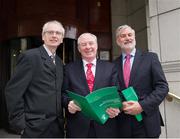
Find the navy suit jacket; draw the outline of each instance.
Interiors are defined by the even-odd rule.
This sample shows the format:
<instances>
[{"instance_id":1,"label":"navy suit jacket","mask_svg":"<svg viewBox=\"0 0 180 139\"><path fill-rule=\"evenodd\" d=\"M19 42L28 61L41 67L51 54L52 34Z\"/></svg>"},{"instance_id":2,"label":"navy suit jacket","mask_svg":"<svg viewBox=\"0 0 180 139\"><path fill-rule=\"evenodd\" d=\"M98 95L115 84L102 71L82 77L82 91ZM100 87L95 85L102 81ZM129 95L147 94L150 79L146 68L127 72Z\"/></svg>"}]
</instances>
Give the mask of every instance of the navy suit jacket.
<instances>
[{"instance_id":1,"label":"navy suit jacket","mask_svg":"<svg viewBox=\"0 0 180 139\"><path fill-rule=\"evenodd\" d=\"M42 45L41 47L29 50L23 53L19 56L16 68L14 74L8 83L6 87L5 93L6 97L6 101L9 114L9 122L11 127L18 132L24 130L23 136L28 137L40 137L44 131L50 128L50 124L56 119L59 119L60 125L62 128L62 138L63 136L63 117L61 101L61 92L63 77L63 64L58 56L56 56L56 67L53 63L51 59L46 51Z\"/></svg>"},{"instance_id":2,"label":"navy suit jacket","mask_svg":"<svg viewBox=\"0 0 180 139\"><path fill-rule=\"evenodd\" d=\"M146 131L147 137L156 137L160 135L161 131L161 130L160 126L162 121L159 110L159 106L169 91L167 82L160 63L156 54L151 52L146 52L142 53L141 51L137 50L136 51L135 56L131 71L129 85L130 86L134 87L134 88L137 93L139 100L139 102L143 109L143 123ZM123 113L118 116L119 124L120 136L129 135L131 134L130 128L127 126L130 125L128 118L128 115L127 115L122 112ZM122 55L116 59L114 63L116 64L116 67L118 71L118 81L119 89L121 90L126 89L124 82L123 75L123 70Z\"/></svg>"},{"instance_id":3,"label":"navy suit jacket","mask_svg":"<svg viewBox=\"0 0 180 139\"><path fill-rule=\"evenodd\" d=\"M66 127L67 133L67 137L88 137L88 133L90 125L90 119L84 116L81 112L77 112L74 114L69 113L67 109L68 104L70 100L67 96L65 90L69 90L75 92L80 95L85 96L90 92L87 83L82 60L79 60L75 62L67 65L66 64L65 71L63 92L64 96L64 105L66 109L66 113L67 123ZM97 60L94 88L93 90L99 89L103 87L106 87L115 85L117 78L117 73L115 70L114 64L105 61L99 60ZM94 122L94 125L96 132L97 137L117 137L117 128L116 123L117 125L116 119L108 119L108 121L103 125L97 124L99 123Z\"/></svg>"}]
</instances>

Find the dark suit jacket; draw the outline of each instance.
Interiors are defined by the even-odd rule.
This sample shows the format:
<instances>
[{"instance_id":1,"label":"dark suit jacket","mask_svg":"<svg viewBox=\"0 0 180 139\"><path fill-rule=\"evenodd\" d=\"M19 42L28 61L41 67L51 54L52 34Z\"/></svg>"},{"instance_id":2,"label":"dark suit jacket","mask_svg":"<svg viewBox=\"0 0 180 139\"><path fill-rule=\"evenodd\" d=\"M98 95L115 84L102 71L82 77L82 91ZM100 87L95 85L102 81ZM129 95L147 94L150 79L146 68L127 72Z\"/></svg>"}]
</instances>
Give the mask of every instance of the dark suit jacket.
<instances>
[{"instance_id":1,"label":"dark suit jacket","mask_svg":"<svg viewBox=\"0 0 180 139\"><path fill-rule=\"evenodd\" d=\"M67 126L66 124L67 130L67 137L84 137L84 138L88 137L88 132L90 125L90 119L84 116L81 112L77 112L74 114L70 114L67 109L69 101L70 101L67 96L65 90L69 90L77 93L83 96L84 96L88 95L89 91L88 84L87 86L86 78L83 66L83 62L80 60L73 63L66 65L65 70L63 93L64 95L64 107L65 105L67 112L66 110ZM103 87L114 86L117 79L117 72L115 71L114 64L105 61L97 60L94 88L93 90L99 89ZM98 124L94 121L94 125L96 132L97 137L116 137L117 131L116 123L117 125L117 123L115 119L108 119L108 121L103 125Z\"/></svg>"},{"instance_id":2,"label":"dark suit jacket","mask_svg":"<svg viewBox=\"0 0 180 139\"><path fill-rule=\"evenodd\" d=\"M59 132L63 132L63 116L62 112L61 99L61 90L63 78L63 65L59 57L56 55L56 67L42 45L41 47L29 50L19 56L16 68L14 74L8 83L5 91L7 106L9 113L9 122L12 128L18 132L22 131L24 129L25 136L30 137L39 137L48 127L58 116L62 130Z\"/></svg>"},{"instance_id":3,"label":"dark suit jacket","mask_svg":"<svg viewBox=\"0 0 180 139\"><path fill-rule=\"evenodd\" d=\"M160 136L161 131L160 127L161 123L161 118L159 110L159 107L158 107L165 97L168 92L168 85L160 63L156 54L151 52L147 52L143 53L137 50L135 56L131 71L130 78L129 86L133 86L139 98L139 102L143 109L143 120L144 126L148 137ZM130 130L127 126L131 124L129 123L128 122L128 115L126 115L122 113L118 118L119 118L119 129L121 134L119 135L125 136L129 134L130 136ZM122 54L120 57L115 60L115 62L118 72L118 83L120 90L126 89L125 88L125 86L123 76L123 71Z\"/></svg>"}]
</instances>

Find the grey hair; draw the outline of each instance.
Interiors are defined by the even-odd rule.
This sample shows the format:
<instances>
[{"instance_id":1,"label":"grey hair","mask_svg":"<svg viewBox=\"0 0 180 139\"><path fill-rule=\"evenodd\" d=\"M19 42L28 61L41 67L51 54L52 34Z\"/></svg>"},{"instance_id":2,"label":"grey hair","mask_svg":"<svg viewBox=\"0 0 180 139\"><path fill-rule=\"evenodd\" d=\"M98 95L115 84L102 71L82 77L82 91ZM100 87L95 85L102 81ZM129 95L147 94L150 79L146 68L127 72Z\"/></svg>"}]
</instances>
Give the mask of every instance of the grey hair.
<instances>
[{"instance_id":1,"label":"grey hair","mask_svg":"<svg viewBox=\"0 0 180 139\"><path fill-rule=\"evenodd\" d=\"M79 46L80 43L80 39L84 37L85 35L89 35L93 37L96 43L97 43L97 38L94 34L90 33L84 33L79 36L77 42Z\"/></svg>"},{"instance_id":2,"label":"grey hair","mask_svg":"<svg viewBox=\"0 0 180 139\"><path fill-rule=\"evenodd\" d=\"M127 28L130 28L133 32L135 36L135 30L133 29L128 25L122 25L120 26L116 29L116 38L121 34L122 30L123 30Z\"/></svg>"},{"instance_id":3,"label":"grey hair","mask_svg":"<svg viewBox=\"0 0 180 139\"><path fill-rule=\"evenodd\" d=\"M47 30L49 24L56 24L60 27L60 31L64 37L65 30L62 24L60 24L62 23L56 20L51 20L53 21L49 21L44 24L42 28L42 34L44 34Z\"/></svg>"}]
</instances>

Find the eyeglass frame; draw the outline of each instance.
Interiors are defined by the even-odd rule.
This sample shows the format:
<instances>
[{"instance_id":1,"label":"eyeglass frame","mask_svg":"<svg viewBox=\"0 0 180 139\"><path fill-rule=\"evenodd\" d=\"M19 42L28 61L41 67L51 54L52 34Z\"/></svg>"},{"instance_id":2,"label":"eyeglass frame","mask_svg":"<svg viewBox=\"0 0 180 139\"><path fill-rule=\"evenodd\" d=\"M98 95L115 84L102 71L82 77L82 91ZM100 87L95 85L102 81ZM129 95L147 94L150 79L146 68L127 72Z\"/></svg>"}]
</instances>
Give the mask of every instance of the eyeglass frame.
<instances>
[{"instance_id":1,"label":"eyeglass frame","mask_svg":"<svg viewBox=\"0 0 180 139\"><path fill-rule=\"evenodd\" d=\"M59 36L63 36L63 33L59 31L55 31L50 30L46 31L45 30L44 34L47 33L47 35L54 35L55 34Z\"/></svg>"}]
</instances>

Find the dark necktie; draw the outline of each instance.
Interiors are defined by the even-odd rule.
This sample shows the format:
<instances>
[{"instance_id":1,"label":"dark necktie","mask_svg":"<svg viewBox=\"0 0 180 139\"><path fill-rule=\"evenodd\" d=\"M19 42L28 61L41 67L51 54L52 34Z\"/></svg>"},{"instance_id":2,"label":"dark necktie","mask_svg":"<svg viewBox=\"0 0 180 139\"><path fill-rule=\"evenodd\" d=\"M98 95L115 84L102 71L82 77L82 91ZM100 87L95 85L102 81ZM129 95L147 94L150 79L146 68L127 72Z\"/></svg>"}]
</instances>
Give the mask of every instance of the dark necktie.
<instances>
[{"instance_id":1,"label":"dark necktie","mask_svg":"<svg viewBox=\"0 0 180 139\"><path fill-rule=\"evenodd\" d=\"M90 92L94 91L93 90L94 84L94 76L92 71L91 68L93 64L91 63L85 65L87 66L86 77L87 82Z\"/></svg>"},{"instance_id":2,"label":"dark necktie","mask_svg":"<svg viewBox=\"0 0 180 139\"><path fill-rule=\"evenodd\" d=\"M127 54L125 58L126 58L124 65L123 72L124 78L125 86L128 87L130 78L131 65L130 62L131 55L129 54Z\"/></svg>"}]
</instances>

